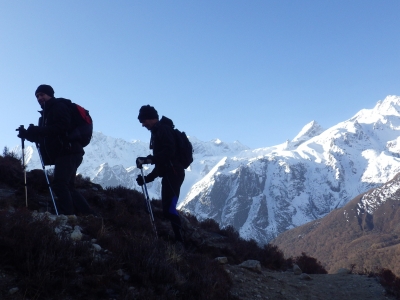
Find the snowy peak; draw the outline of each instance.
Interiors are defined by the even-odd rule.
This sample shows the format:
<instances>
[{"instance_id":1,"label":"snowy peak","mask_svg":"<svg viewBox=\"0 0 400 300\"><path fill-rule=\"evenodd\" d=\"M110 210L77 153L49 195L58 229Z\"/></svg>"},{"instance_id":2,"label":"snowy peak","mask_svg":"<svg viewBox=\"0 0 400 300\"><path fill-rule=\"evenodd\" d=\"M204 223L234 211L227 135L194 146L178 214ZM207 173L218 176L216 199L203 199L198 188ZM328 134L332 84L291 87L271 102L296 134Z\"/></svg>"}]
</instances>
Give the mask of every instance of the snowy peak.
<instances>
[{"instance_id":1,"label":"snowy peak","mask_svg":"<svg viewBox=\"0 0 400 300\"><path fill-rule=\"evenodd\" d=\"M396 96L388 96L384 101L378 102L374 109L362 110L352 118L325 130L315 121L308 123L293 140L281 145L257 150L244 151L237 156L219 160L192 188L180 208L188 211L200 219L214 218L221 226L233 225L244 238L252 238L261 243L267 243L279 234L289 229L322 217L334 209L342 206L357 195L385 183L400 171L400 158L396 150L400 148L400 98ZM371 207L376 199L365 199L367 205Z\"/></svg>"},{"instance_id":2,"label":"snowy peak","mask_svg":"<svg viewBox=\"0 0 400 300\"><path fill-rule=\"evenodd\" d=\"M292 140L292 142L296 142L305 139L309 139L320 134L323 130L321 126L315 121L314 120L304 126L297 136Z\"/></svg>"},{"instance_id":3,"label":"snowy peak","mask_svg":"<svg viewBox=\"0 0 400 300\"><path fill-rule=\"evenodd\" d=\"M309 123L305 125L292 141L288 142L287 146L289 151L289 148L293 149L305 142L316 136L320 134L324 131L320 125L315 121L314 120Z\"/></svg>"},{"instance_id":4,"label":"snowy peak","mask_svg":"<svg viewBox=\"0 0 400 300\"><path fill-rule=\"evenodd\" d=\"M225 143L219 139L215 139L208 142L204 142L199 140L195 137L190 137L189 139L193 145L194 153L195 157L214 156L233 156L244 150L249 150L250 148L244 145L237 141L230 143Z\"/></svg>"},{"instance_id":5,"label":"snowy peak","mask_svg":"<svg viewBox=\"0 0 400 300\"><path fill-rule=\"evenodd\" d=\"M324 131L320 125L315 121L311 121L310 123L306 124L294 138L293 140L287 140L283 145L282 143L283 148L279 147L276 148L278 149L285 150L289 151L294 150L299 146L305 142L319 135Z\"/></svg>"},{"instance_id":6,"label":"snowy peak","mask_svg":"<svg viewBox=\"0 0 400 300\"><path fill-rule=\"evenodd\" d=\"M378 101L373 109L363 109L359 112L352 118L349 120L356 120L361 123L367 123L369 124L384 120L391 117L400 117L400 96L389 95L383 100Z\"/></svg>"},{"instance_id":7,"label":"snowy peak","mask_svg":"<svg viewBox=\"0 0 400 300\"><path fill-rule=\"evenodd\" d=\"M383 101L379 101L373 109L373 113L378 113L382 115L387 115L400 116L400 97L398 96L391 95L386 97Z\"/></svg>"}]
</instances>

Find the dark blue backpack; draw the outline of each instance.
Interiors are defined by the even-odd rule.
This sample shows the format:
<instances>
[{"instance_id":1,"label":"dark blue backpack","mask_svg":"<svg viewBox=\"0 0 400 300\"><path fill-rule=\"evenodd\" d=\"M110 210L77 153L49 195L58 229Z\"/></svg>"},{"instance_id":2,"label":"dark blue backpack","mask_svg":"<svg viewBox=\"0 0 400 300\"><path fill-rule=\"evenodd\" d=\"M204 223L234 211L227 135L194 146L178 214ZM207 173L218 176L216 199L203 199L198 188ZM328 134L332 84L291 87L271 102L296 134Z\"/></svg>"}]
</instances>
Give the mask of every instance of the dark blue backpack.
<instances>
[{"instance_id":1,"label":"dark blue backpack","mask_svg":"<svg viewBox=\"0 0 400 300\"><path fill-rule=\"evenodd\" d=\"M179 161L184 168L185 169L187 169L193 161L193 147L187 136L185 132L182 132L177 129L174 129L176 139L178 156L179 157Z\"/></svg>"}]
</instances>

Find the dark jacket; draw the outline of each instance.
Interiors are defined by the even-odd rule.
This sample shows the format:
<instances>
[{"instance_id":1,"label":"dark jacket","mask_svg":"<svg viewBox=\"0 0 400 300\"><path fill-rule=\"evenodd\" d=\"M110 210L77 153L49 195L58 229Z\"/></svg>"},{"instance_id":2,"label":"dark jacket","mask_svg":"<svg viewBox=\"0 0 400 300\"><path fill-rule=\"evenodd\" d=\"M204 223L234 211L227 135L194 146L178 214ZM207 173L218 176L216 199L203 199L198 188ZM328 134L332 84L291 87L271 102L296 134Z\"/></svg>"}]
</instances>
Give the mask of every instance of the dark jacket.
<instances>
[{"instance_id":1,"label":"dark jacket","mask_svg":"<svg viewBox=\"0 0 400 300\"><path fill-rule=\"evenodd\" d=\"M62 98L53 98L45 102L43 109L40 113L39 124L37 131L38 136L36 140L39 144L45 165L49 165L53 164L56 158L67 154L78 153L84 154L83 147L76 141L72 142L68 141L68 132L72 130L72 112L70 107L67 102L69 100Z\"/></svg>"},{"instance_id":2,"label":"dark jacket","mask_svg":"<svg viewBox=\"0 0 400 300\"><path fill-rule=\"evenodd\" d=\"M157 177L162 177L168 173L181 173L184 169L180 163L178 157L174 127L175 127L172 120L164 116L155 124L151 130L151 136L150 147L153 151L153 155L149 156L152 160L155 165L155 167L148 177L153 179Z\"/></svg>"}]
</instances>

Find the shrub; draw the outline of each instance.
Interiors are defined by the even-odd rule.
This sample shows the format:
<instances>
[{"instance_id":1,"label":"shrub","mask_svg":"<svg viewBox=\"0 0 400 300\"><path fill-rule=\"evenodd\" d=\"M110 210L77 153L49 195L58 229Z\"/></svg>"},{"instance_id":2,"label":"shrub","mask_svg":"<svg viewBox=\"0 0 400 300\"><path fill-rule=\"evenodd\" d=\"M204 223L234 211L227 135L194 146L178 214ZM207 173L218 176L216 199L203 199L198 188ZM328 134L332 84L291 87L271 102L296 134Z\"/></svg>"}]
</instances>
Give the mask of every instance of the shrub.
<instances>
[{"instance_id":1,"label":"shrub","mask_svg":"<svg viewBox=\"0 0 400 300\"><path fill-rule=\"evenodd\" d=\"M294 258L293 260L300 268L304 273L311 274L327 274L327 272L323 266L322 267L321 263L314 258L307 256L306 253L302 252L302 255Z\"/></svg>"},{"instance_id":2,"label":"shrub","mask_svg":"<svg viewBox=\"0 0 400 300\"><path fill-rule=\"evenodd\" d=\"M227 237L228 239L228 241L235 242L241 239L238 231L232 226L228 226L220 230L220 234Z\"/></svg>"},{"instance_id":3,"label":"shrub","mask_svg":"<svg viewBox=\"0 0 400 300\"><path fill-rule=\"evenodd\" d=\"M6 152L5 156L0 156L0 182L6 184L11 187L16 188L23 186L24 181L23 172L24 168L20 159L12 152Z\"/></svg>"},{"instance_id":4,"label":"shrub","mask_svg":"<svg viewBox=\"0 0 400 300\"><path fill-rule=\"evenodd\" d=\"M13 158L17 159L20 163L22 166L22 157L19 155L12 151L10 152L8 147L6 145L3 150L3 157L6 158Z\"/></svg>"},{"instance_id":5,"label":"shrub","mask_svg":"<svg viewBox=\"0 0 400 300\"><path fill-rule=\"evenodd\" d=\"M390 294L394 295L398 300L400 297L400 278L395 276L391 270L386 269L382 269L376 274L382 286L385 287L386 291Z\"/></svg>"},{"instance_id":6,"label":"shrub","mask_svg":"<svg viewBox=\"0 0 400 300\"><path fill-rule=\"evenodd\" d=\"M68 289L74 290L75 283L72 279L76 276L76 272L77 262L90 261L85 264L90 265L94 263L90 256L84 253L89 253L87 244L81 243L74 243L64 235L55 235L54 226L45 219L39 220L34 220L29 212L25 210L17 210L15 213L1 212L0 219L0 264L3 269L13 265L14 271L22 275L19 285L26 296L35 299L45 299L50 296L61 293Z\"/></svg>"},{"instance_id":7,"label":"shrub","mask_svg":"<svg viewBox=\"0 0 400 300\"><path fill-rule=\"evenodd\" d=\"M276 245L268 244L263 247L261 256L260 261L263 266L270 269L277 270L286 269L290 263L290 259L289 261L284 258L284 254L283 253Z\"/></svg>"},{"instance_id":8,"label":"shrub","mask_svg":"<svg viewBox=\"0 0 400 300\"><path fill-rule=\"evenodd\" d=\"M200 228L203 228L201 229L217 232L221 231L220 230L219 224L213 219L210 218L205 220L201 222L200 223Z\"/></svg>"}]
</instances>

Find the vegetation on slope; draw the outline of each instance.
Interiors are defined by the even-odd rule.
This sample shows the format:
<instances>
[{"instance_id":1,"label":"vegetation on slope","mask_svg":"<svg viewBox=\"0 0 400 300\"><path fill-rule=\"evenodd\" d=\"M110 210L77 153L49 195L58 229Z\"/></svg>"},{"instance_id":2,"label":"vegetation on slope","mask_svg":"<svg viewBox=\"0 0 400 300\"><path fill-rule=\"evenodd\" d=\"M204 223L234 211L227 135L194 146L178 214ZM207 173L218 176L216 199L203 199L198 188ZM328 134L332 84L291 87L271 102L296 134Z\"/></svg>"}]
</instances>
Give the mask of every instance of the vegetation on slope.
<instances>
[{"instance_id":1,"label":"vegetation on slope","mask_svg":"<svg viewBox=\"0 0 400 300\"><path fill-rule=\"evenodd\" d=\"M193 216L183 216L185 227L185 234L190 249L184 251L176 247L171 239L172 233L169 222L163 218L160 200L153 200L152 205L159 237L156 238L151 226L149 216L146 212L145 199L141 193L121 187L103 189L86 178L78 176L76 184L98 216L70 216L63 218L44 212L53 210L46 180L42 170L27 171L28 208L26 208L23 169L19 158L5 150L0 160L0 275L2 279L0 283L0 298L7 299L236 299L228 293L232 283L224 268L214 259L219 256L225 256L233 263L239 263L248 259L258 259L264 267L275 269L284 268L286 263L282 253L275 246L267 245L261 249L254 241L244 241L232 228L220 229L217 223L211 220L199 223ZM71 230L80 229L83 234L82 238L77 240L71 239ZM18 291L10 295L9 290L18 286Z\"/></svg>"},{"instance_id":2,"label":"vegetation on slope","mask_svg":"<svg viewBox=\"0 0 400 300\"><path fill-rule=\"evenodd\" d=\"M7 299L158 299L237 299L229 293L233 283L223 267L214 259L223 256L228 258L230 264L238 264L248 259L258 260L263 267L274 270L284 270L296 263L309 273L327 273L318 261L306 255L285 259L282 252L275 246L270 244L260 247L254 240L246 241L231 227L221 229L214 220L199 222L191 215L182 216L188 249L182 250L173 243L169 221L164 219L160 200L153 200L152 204L158 235L156 239L147 213L144 196L139 192L121 187L103 189L86 178L77 177L76 185L95 211L97 216L55 216L43 170L33 170L27 173L28 208L25 204L24 170L20 159L5 149L0 159L0 299ZM384 275L394 294L398 278L388 273ZM76 230L82 233L82 237L74 240L71 234Z\"/></svg>"}]
</instances>

